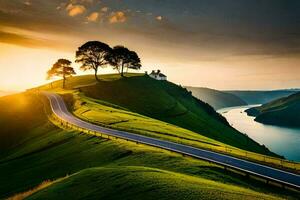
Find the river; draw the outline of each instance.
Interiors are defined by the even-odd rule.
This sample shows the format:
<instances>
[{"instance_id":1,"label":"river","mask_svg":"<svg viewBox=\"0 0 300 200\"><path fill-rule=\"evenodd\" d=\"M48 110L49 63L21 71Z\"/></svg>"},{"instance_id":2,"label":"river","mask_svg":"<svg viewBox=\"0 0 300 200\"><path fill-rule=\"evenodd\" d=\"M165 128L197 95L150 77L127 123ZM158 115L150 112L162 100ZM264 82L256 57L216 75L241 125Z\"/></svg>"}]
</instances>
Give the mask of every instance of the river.
<instances>
[{"instance_id":1,"label":"river","mask_svg":"<svg viewBox=\"0 0 300 200\"><path fill-rule=\"evenodd\" d=\"M254 121L254 117L248 116L245 110L255 105L251 105L249 106L231 107L218 110L218 112L222 114L232 126L241 132L246 134L253 139L261 144L263 144L267 147L272 151L278 154L283 156L289 160L296 161L300 162L300 129L294 128L288 128L270 125L265 125Z\"/></svg>"}]
</instances>

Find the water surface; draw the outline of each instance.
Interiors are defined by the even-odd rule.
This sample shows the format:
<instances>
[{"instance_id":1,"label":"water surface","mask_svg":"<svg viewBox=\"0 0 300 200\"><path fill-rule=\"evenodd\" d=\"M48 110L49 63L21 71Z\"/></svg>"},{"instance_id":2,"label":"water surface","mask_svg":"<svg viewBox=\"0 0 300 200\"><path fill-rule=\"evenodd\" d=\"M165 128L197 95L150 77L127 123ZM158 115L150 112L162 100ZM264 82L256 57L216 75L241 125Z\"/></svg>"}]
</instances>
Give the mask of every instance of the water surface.
<instances>
[{"instance_id":1,"label":"water surface","mask_svg":"<svg viewBox=\"0 0 300 200\"><path fill-rule=\"evenodd\" d=\"M248 116L245 110L256 105L249 106L245 106L225 108L217 111L222 114L228 121L232 126L241 132L246 134L253 139L261 144L263 144L266 146L272 151L280 155L282 155L287 159L300 162L300 128L288 128L270 125L265 125L254 121L254 117Z\"/></svg>"}]
</instances>

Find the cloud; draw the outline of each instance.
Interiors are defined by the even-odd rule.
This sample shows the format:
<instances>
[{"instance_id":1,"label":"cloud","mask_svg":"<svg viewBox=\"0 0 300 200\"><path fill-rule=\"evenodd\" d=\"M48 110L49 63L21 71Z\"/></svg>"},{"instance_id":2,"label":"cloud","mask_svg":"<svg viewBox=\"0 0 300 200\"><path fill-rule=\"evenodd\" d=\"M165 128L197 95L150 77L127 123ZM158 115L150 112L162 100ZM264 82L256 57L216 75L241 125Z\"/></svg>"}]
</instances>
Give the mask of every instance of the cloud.
<instances>
[{"instance_id":1,"label":"cloud","mask_svg":"<svg viewBox=\"0 0 300 200\"><path fill-rule=\"evenodd\" d=\"M122 11L118 11L116 12L112 12L110 17L109 18L109 23L122 23L126 22L127 18L126 14L124 14L126 13Z\"/></svg>"},{"instance_id":2,"label":"cloud","mask_svg":"<svg viewBox=\"0 0 300 200\"><path fill-rule=\"evenodd\" d=\"M63 2L61 3L57 6L56 5L56 10L61 10L65 8L67 4L68 3Z\"/></svg>"},{"instance_id":3,"label":"cloud","mask_svg":"<svg viewBox=\"0 0 300 200\"><path fill-rule=\"evenodd\" d=\"M32 2L28 0L24 1L24 3L27 7L28 6L32 5Z\"/></svg>"},{"instance_id":4,"label":"cloud","mask_svg":"<svg viewBox=\"0 0 300 200\"><path fill-rule=\"evenodd\" d=\"M0 25L20 28L34 31L44 33L71 35L81 38L99 35L99 26L105 26L106 34L102 33L101 38L112 38L113 33L116 35L115 40L119 41L121 37L119 32L133 34L142 38L147 38L151 44L155 41L159 43L169 43L178 45L193 46L196 52L204 51L209 52L214 56L218 57L217 51L227 55L238 54L284 54L300 52L300 37L299 20L300 14L299 9L300 4L293 0L279 0L277 1L287 2L288 7L280 6L282 4L271 4L263 3L262 5L247 1L232 5L221 1L211 6L210 0L191 0L191 3L185 4L178 0L174 0L174 5L171 10L170 5L164 1L147 1L133 0L128 3L128 1L114 0L109 1L105 0L94 0L93 5L89 4L90 0L58 0L44 1L22 0L0 0ZM87 27L84 22L96 20L96 14L91 15L94 11L99 13L97 20L105 22L100 25L99 23L92 23ZM126 26L106 26L105 23L122 23L126 22ZM69 17L68 13L75 16L85 16L75 21L73 17ZM27 6L22 3L26 1L32 2L32 6ZM81 8L81 15L76 10L77 7ZM60 13L54 8L61 9ZM152 16L147 15L152 12ZM252 0L255 2L260 0ZM185 39L189 36L189 40ZM155 21L160 23L153 23ZM227 0L233 2L233 0Z\"/></svg>"},{"instance_id":5,"label":"cloud","mask_svg":"<svg viewBox=\"0 0 300 200\"><path fill-rule=\"evenodd\" d=\"M70 0L69 3L72 4L93 4L94 2L94 0Z\"/></svg>"},{"instance_id":6,"label":"cloud","mask_svg":"<svg viewBox=\"0 0 300 200\"><path fill-rule=\"evenodd\" d=\"M97 22L99 18L99 13L98 12L95 12L91 13L88 17L87 15L87 20L90 22Z\"/></svg>"},{"instance_id":7,"label":"cloud","mask_svg":"<svg viewBox=\"0 0 300 200\"><path fill-rule=\"evenodd\" d=\"M110 9L107 7L103 7L102 9L101 7L101 12L106 12Z\"/></svg>"},{"instance_id":8,"label":"cloud","mask_svg":"<svg viewBox=\"0 0 300 200\"><path fill-rule=\"evenodd\" d=\"M158 16L157 15L156 20L160 21L164 18L162 16Z\"/></svg>"},{"instance_id":9,"label":"cloud","mask_svg":"<svg viewBox=\"0 0 300 200\"><path fill-rule=\"evenodd\" d=\"M53 44L56 44L52 41L38 38L36 38L29 36L16 33L7 32L3 31L0 30L0 39L1 43L12 44L16 45L21 46L32 48L38 48L53 47Z\"/></svg>"},{"instance_id":10,"label":"cloud","mask_svg":"<svg viewBox=\"0 0 300 200\"><path fill-rule=\"evenodd\" d=\"M68 15L72 17L83 14L86 10L85 6L77 4L78 5L69 4L66 8L67 12L68 10Z\"/></svg>"}]
</instances>

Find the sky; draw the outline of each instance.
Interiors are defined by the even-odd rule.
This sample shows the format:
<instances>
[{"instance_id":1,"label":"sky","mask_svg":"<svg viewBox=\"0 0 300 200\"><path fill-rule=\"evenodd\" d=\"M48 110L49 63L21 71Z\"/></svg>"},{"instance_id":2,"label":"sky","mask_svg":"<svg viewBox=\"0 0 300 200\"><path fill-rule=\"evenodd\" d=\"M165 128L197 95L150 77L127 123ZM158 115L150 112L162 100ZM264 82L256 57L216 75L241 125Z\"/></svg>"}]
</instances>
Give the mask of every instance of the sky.
<instances>
[{"instance_id":1,"label":"sky","mask_svg":"<svg viewBox=\"0 0 300 200\"><path fill-rule=\"evenodd\" d=\"M300 88L300 1L296 0L50 0L0 0L0 90L22 90L45 83L46 72L57 59L64 58L74 61L76 49L88 40L99 40L112 46L119 45L124 45L130 49L136 51L141 58L143 67L140 72L149 71L159 69L168 76L169 80L181 85L207 87L224 90L236 89L245 90L262 90L267 89ZM111 73L110 68L99 70L99 73ZM74 63L78 74L82 74L77 67Z\"/></svg>"}]
</instances>

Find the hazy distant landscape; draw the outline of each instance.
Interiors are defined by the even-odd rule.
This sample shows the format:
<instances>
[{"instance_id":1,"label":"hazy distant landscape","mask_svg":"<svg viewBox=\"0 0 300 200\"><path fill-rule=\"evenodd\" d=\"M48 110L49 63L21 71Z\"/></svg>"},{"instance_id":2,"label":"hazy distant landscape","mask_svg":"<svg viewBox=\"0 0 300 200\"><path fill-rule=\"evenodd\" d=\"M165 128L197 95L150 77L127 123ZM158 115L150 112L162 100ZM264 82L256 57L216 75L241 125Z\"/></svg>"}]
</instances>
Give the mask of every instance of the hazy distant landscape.
<instances>
[{"instance_id":1,"label":"hazy distant landscape","mask_svg":"<svg viewBox=\"0 0 300 200\"><path fill-rule=\"evenodd\" d=\"M15 92L1 91L0 89L0 97L3 96L4 96L15 93Z\"/></svg>"},{"instance_id":2,"label":"hazy distant landscape","mask_svg":"<svg viewBox=\"0 0 300 200\"><path fill-rule=\"evenodd\" d=\"M194 96L209 104L214 107L215 110L221 109L221 108L238 106L247 105L247 102L242 99L236 95L225 92L212 89L208 88L187 87L186 87L188 90L192 92L193 96Z\"/></svg>"},{"instance_id":3,"label":"hazy distant landscape","mask_svg":"<svg viewBox=\"0 0 300 200\"><path fill-rule=\"evenodd\" d=\"M297 89L276 90L270 91L271 90L262 91L264 90L258 91L253 90L249 91L241 91L243 90L235 91L223 91L207 88L189 87L185 87L190 91L191 91L194 96L213 106L217 110L222 108L249 105L265 104L283 97L286 97L292 94L299 92L299 90Z\"/></svg>"},{"instance_id":4,"label":"hazy distant landscape","mask_svg":"<svg viewBox=\"0 0 300 200\"><path fill-rule=\"evenodd\" d=\"M251 105L260 104L265 104L277 99L288 96L295 93L300 90L294 89L288 89L284 90L276 90L268 91L270 90L264 91L225 91L228 93L233 94L244 100L247 104Z\"/></svg>"}]
</instances>

